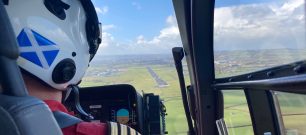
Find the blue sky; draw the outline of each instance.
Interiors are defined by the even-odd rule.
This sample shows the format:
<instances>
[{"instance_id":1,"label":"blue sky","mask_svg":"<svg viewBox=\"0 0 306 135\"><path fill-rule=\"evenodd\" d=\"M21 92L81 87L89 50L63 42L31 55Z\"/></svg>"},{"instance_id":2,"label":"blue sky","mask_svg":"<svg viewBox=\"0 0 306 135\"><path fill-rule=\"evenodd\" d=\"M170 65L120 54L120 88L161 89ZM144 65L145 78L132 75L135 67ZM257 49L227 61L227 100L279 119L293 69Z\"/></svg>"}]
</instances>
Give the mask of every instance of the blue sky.
<instances>
[{"instance_id":1,"label":"blue sky","mask_svg":"<svg viewBox=\"0 0 306 135\"><path fill-rule=\"evenodd\" d=\"M93 0L96 10L98 14L99 18L103 25L103 37L101 46L97 54L113 55L111 54L149 54L170 53L173 46L181 46L181 43L179 33L177 27L175 15L172 3L172 0Z\"/></svg>"},{"instance_id":2,"label":"blue sky","mask_svg":"<svg viewBox=\"0 0 306 135\"><path fill-rule=\"evenodd\" d=\"M218 7L223 7L234 6L246 4L263 3L268 3L274 1L285 1L283 0L216 0L215 6Z\"/></svg>"},{"instance_id":3,"label":"blue sky","mask_svg":"<svg viewBox=\"0 0 306 135\"><path fill-rule=\"evenodd\" d=\"M118 40L122 40L122 42L130 40L140 35L142 35L149 38L159 34L159 30L165 27L165 19L170 15L174 15L174 11L172 3L172 0L94 0L95 6L101 8L106 7L107 9L106 13L102 14L99 14L99 18L102 23L106 25L110 25L110 24L114 25L114 29L110 31ZM216 7L230 6L234 5L243 4L257 3L266 2L270 0L216 0Z\"/></svg>"},{"instance_id":4,"label":"blue sky","mask_svg":"<svg viewBox=\"0 0 306 135\"><path fill-rule=\"evenodd\" d=\"M214 32L215 50L256 50L260 49L295 48L300 48L304 47L305 39L304 11L303 6L304 0L216 0L215 19L215 28ZM103 25L103 40L97 55L111 55L134 54L171 54L171 47L182 46L176 19L172 3L172 0L93 0L99 18ZM280 32L275 32L276 29Z\"/></svg>"},{"instance_id":5,"label":"blue sky","mask_svg":"<svg viewBox=\"0 0 306 135\"><path fill-rule=\"evenodd\" d=\"M165 20L169 15L173 15L174 12L171 0L137 0L133 1L129 0L95 0L94 2L95 6L100 8L107 7L108 9L107 13L99 14L99 18L101 22L105 25L109 25L113 24L114 28L108 31L113 34L113 36L117 38L117 40L126 41L133 39L140 35L142 35L149 38L159 34L159 30L165 27Z\"/></svg>"}]
</instances>

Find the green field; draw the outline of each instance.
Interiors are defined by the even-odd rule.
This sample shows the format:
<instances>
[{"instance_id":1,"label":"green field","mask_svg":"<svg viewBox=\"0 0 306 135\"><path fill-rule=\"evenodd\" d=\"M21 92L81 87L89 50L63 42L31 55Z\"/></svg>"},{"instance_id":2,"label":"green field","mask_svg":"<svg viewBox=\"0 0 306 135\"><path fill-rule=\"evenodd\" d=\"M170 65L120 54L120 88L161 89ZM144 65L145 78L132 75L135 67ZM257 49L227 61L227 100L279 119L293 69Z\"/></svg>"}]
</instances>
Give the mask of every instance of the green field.
<instances>
[{"instance_id":1,"label":"green field","mask_svg":"<svg viewBox=\"0 0 306 135\"><path fill-rule=\"evenodd\" d=\"M152 93L158 94L165 100L165 104L167 108L167 112L168 114L166 118L166 125L170 135L178 135L180 134L185 135L187 130L187 125L184 112L181 98L180 94L180 90L177 78L176 72L173 67L161 65L150 66L159 76L169 84L169 86L161 88L157 87L157 85L147 70L146 66L129 65L128 67L121 65L114 68L122 68L123 71L112 75L108 77L85 77L81 85L82 87L91 86L95 86L115 84L130 84L134 86L139 92ZM97 70L103 71L103 68L92 68L89 70Z\"/></svg>"},{"instance_id":2,"label":"green field","mask_svg":"<svg viewBox=\"0 0 306 135\"><path fill-rule=\"evenodd\" d=\"M224 96L224 109L225 107L224 114L226 123L228 127L228 130L231 135L253 135L252 123L249 112L246 99L245 99L243 91L237 91L229 91L223 92ZM306 96L295 94L283 93L279 92L276 94L279 102L281 112L284 126L286 130L286 135L306 135L306 130L305 128L306 124Z\"/></svg>"},{"instance_id":3,"label":"green field","mask_svg":"<svg viewBox=\"0 0 306 135\"><path fill-rule=\"evenodd\" d=\"M89 72L95 72L97 73L105 71L107 69L118 69L110 75L106 76L87 75L81 84L82 87L91 86L97 86L115 84L131 84L140 92L159 94L165 101L167 109L166 125L170 135L186 135L187 125L183 108L177 76L174 67L169 65L149 65L160 78L167 82L170 86L159 88L156 83L147 70L148 65L135 65L118 65L110 67L96 66L89 69ZM253 130L251 125L251 121L245 97L243 91L228 91L224 92L225 112L225 119L230 135L253 135ZM303 115L287 115L283 117L285 126L288 131L288 135L295 135L296 131L300 135L302 135L302 132L306 133L305 124L306 126L306 115L306 110L305 106L306 100L305 96L299 96L292 94L279 93L278 95L281 107L282 114L291 114L298 113ZM186 73L186 79L188 85L188 73Z\"/></svg>"}]
</instances>

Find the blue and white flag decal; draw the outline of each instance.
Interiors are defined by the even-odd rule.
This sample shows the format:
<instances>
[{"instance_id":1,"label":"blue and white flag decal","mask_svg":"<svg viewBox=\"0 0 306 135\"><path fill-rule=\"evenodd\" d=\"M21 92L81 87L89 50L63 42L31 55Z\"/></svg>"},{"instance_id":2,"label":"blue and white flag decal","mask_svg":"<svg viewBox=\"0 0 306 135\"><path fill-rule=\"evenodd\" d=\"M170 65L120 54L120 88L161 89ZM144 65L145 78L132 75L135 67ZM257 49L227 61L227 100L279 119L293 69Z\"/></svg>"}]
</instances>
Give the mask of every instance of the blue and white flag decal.
<instances>
[{"instance_id":1,"label":"blue and white flag decal","mask_svg":"<svg viewBox=\"0 0 306 135\"><path fill-rule=\"evenodd\" d=\"M24 28L19 34L17 37L17 40L19 44L20 54L20 56L29 61L43 68L48 69L52 64L59 52L59 49L55 43L49 40L35 31L28 28Z\"/></svg>"}]
</instances>

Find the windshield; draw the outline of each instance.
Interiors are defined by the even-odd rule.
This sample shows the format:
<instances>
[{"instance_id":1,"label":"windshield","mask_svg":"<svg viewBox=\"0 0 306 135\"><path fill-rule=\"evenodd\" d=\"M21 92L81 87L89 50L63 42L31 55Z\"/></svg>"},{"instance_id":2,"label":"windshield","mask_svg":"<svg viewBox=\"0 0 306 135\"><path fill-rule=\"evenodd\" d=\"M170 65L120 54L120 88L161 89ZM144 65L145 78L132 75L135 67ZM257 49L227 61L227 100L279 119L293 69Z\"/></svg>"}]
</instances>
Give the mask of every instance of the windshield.
<instances>
[{"instance_id":1,"label":"windshield","mask_svg":"<svg viewBox=\"0 0 306 135\"><path fill-rule=\"evenodd\" d=\"M187 125L183 108L177 76L171 52L172 47L182 46L176 19L173 7L171 0L139 1L134 1L95 0L94 4L100 20L103 24L102 43L85 76L81 83L81 87L121 84L131 84L141 93L153 93L161 96L164 101L167 108L166 127L169 134L176 135L180 134L185 135L187 131ZM184 76L188 76L187 70Z\"/></svg>"},{"instance_id":2,"label":"windshield","mask_svg":"<svg viewBox=\"0 0 306 135\"><path fill-rule=\"evenodd\" d=\"M239 75L294 62L306 60L305 9L305 0L216 0L214 12L214 54L215 74L217 78ZM255 113L250 114L250 110L254 107L249 94L248 97L248 103L246 99L248 92L252 91L252 87L249 91L245 89L230 91L223 91L224 103L224 120L227 126L228 131L230 135L240 134L247 135L251 135L256 134L257 129L255 124ZM303 95L278 92L273 92L274 104L280 122L278 126L287 135L295 135L305 133L305 96ZM260 108L264 108L263 104ZM265 99L257 98L261 100Z\"/></svg>"},{"instance_id":3,"label":"windshield","mask_svg":"<svg viewBox=\"0 0 306 135\"><path fill-rule=\"evenodd\" d=\"M236 75L262 69L306 59L305 32L305 17L304 0L232 0L228 1L220 0L216 0L214 28L214 45L216 76L221 77Z\"/></svg>"}]
</instances>

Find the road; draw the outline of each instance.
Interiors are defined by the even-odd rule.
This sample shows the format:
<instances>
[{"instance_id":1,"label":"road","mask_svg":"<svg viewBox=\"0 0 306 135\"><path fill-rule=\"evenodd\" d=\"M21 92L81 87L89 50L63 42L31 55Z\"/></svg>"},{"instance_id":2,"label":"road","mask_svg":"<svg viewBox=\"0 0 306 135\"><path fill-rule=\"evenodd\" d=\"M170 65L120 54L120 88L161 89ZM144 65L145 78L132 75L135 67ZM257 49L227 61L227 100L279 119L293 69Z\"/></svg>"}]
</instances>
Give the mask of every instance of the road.
<instances>
[{"instance_id":1,"label":"road","mask_svg":"<svg viewBox=\"0 0 306 135\"><path fill-rule=\"evenodd\" d=\"M150 74L154 79L158 86L159 87L164 87L168 86L168 83L160 78L152 69L151 67L147 67L147 69Z\"/></svg>"}]
</instances>

